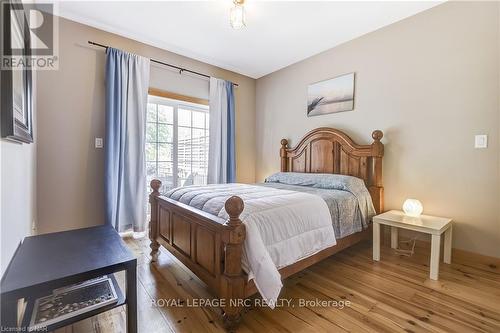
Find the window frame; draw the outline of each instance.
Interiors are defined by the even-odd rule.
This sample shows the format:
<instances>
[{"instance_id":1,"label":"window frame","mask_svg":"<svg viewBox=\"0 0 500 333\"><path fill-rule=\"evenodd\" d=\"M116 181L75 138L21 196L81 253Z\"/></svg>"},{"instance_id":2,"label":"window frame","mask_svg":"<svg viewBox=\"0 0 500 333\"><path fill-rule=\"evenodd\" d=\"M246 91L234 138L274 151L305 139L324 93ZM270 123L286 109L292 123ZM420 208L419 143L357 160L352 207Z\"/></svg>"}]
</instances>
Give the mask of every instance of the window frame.
<instances>
[{"instance_id":1,"label":"window frame","mask_svg":"<svg viewBox=\"0 0 500 333\"><path fill-rule=\"evenodd\" d=\"M156 154L155 163L156 173L158 176L159 164L159 144L158 137L159 133L158 128L159 123L158 114L158 105L163 105L172 108L173 112L172 123L173 130L172 139L172 152L172 189L181 186L180 182L179 169L179 126L185 128L189 128L191 132L191 139L193 134L193 129L199 129L199 127L193 127L193 117L191 116L189 127L179 125L179 109L188 110L194 112L205 112L209 117L209 112L208 101L200 99L192 98L188 101L180 99L174 99L166 96L169 96L181 98L186 96L165 92L162 94L156 94L156 90L154 91L150 88L148 95L148 104L152 103L156 105L156 132L155 145L156 143ZM193 169L193 147L191 142L191 173ZM205 120L205 125L203 129L209 134L209 128L206 117ZM190 101L206 101L206 103L196 103ZM146 118L146 124L153 123ZM208 158L207 156L206 164L208 169ZM146 143L150 143L147 139L146 137ZM145 161L151 164L151 161Z\"/></svg>"}]
</instances>

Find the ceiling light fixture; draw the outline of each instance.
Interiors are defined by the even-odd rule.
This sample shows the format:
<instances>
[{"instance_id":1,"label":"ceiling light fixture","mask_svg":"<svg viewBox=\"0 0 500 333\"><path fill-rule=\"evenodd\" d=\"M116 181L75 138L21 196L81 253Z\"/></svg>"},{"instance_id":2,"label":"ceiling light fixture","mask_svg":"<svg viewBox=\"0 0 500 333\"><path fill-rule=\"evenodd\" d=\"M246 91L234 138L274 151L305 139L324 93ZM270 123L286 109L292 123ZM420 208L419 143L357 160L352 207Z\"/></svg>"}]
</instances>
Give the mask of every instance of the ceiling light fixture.
<instances>
[{"instance_id":1,"label":"ceiling light fixture","mask_svg":"<svg viewBox=\"0 0 500 333\"><path fill-rule=\"evenodd\" d=\"M245 16L244 1L246 0L233 0L234 5L235 6L230 9L230 24L232 28L237 29L241 29L245 27L246 25Z\"/></svg>"}]
</instances>

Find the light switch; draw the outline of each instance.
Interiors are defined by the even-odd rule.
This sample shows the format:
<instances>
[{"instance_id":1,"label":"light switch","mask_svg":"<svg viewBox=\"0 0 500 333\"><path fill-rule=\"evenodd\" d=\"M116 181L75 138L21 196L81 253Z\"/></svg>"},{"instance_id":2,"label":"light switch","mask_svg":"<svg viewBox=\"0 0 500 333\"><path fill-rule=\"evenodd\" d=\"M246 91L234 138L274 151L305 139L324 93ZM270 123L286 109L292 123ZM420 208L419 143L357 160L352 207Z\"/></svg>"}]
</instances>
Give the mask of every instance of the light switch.
<instances>
[{"instance_id":1,"label":"light switch","mask_svg":"<svg viewBox=\"0 0 500 333\"><path fill-rule=\"evenodd\" d=\"M95 148L103 148L103 139L101 138L97 138L96 136L95 141Z\"/></svg>"},{"instance_id":2,"label":"light switch","mask_svg":"<svg viewBox=\"0 0 500 333\"><path fill-rule=\"evenodd\" d=\"M487 135L475 135L475 148L479 148L479 149L483 148L487 148Z\"/></svg>"}]
</instances>

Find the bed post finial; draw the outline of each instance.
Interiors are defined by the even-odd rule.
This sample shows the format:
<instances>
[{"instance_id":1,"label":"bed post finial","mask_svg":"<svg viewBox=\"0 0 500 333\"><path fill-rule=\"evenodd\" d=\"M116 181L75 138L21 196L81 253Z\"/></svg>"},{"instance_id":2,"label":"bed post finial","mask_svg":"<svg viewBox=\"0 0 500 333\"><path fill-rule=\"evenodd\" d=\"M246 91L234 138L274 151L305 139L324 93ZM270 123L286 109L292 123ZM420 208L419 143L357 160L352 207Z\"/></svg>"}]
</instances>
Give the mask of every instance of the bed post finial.
<instances>
[{"instance_id":1,"label":"bed post finial","mask_svg":"<svg viewBox=\"0 0 500 333\"><path fill-rule=\"evenodd\" d=\"M160 180L154 178L150 183L150 187L153 189L149 196L149 201L151 209L149 228L149 237L151 241L150 246L151 250L150 254L152 259L150 260L153 262L157 261L159 250L160 245L157 240L158 234L158 202L157 198L160 194L159 190L162 184Z\"/></svg>"},{"instance_id":2,"label":"bed post finial","mask_svg":"<svg viewBox=\"0 0 500 333\"><path fill-rule=\"evenodd\" d=\"M226 212L227 212L229 216L228 225L233 226L237 226L241 224L242 223L239 217L244 208L244 203L242 199L237 196L233 196L226 200L225 205Z\"/></svg>"},{"instance_id":3,"label":"bed post finial","mask_svg":"<svg viewBox=\"0 0 500 333\"><path fill-rule=\"evenodd\" d=\"M288 171L287 164L287 154L286 152L288 144L288 140L286 139L282 139L281 142L280 156L281 160L281 172L286 172Z\"/></svg>"},{"instance_id":4,"label":"bed post finial","mask_svg":"<svg viewBox=\"0 0 500 333\"><path fill-rule=\"evenodd\" d=\"M153 193L159 195L159 190L162 184L162 182L161 181L157 179L153 179L150 183L150 186L153 190L152 195Z\"/></svg>"},{"instance_id":5,"label":"bed post finial","mask_svg":"<svg viewBox=\"0 0 500 333\"><path fill-rule=\"evenodd\" d=\"M372 138L376 141L380 141L383 137L383 132L380 130L374 130L372 133Z\"/></svg>"},{"instance_id":6,"label":"bed post finial","mask_svg":"<svg viewBox=\"0 0 500 333\"><path fill-rule=\"evenodd\" d=\"M372 146L372 152L373 156L379 157L383 157L384 150L384 146L381 142L382 137L383 139L383 132L380 130L374 130L372 133L372 137L374 141L371 146Z\"/></svg>"},{"instance_id":7,"label":"bed post finial","mask_svg":"<svg viewBox=\"0 0 500 333\"><path fill-rule=\"evenodd\" d=\"M225 327L231 330L235 329L241 319L241 313L243 309L238 301L244 299L244 292L245 280L242 269L241 261L243 250L243 244L245 237L245 227L239 217L244 208L244 202L239 196L233 196L225 201L225 209L229 216L227 223L228 229L224 232L223 239L225 246L224 269L223 276L221 280L221 286L222 296L225 300L226 304L223 309L224 313L223 317Z\"/></svg>"}]
</instances>

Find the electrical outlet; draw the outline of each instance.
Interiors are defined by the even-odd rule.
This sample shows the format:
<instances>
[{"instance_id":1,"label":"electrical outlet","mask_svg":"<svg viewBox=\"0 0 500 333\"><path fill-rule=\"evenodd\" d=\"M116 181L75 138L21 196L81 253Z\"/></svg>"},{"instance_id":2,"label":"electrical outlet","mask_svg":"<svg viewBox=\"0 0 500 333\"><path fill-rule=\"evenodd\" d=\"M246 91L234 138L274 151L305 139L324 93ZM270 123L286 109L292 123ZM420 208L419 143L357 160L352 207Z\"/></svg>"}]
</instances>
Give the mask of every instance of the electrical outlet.
<instances>
[{"instance_id":1,"label":"electrical outlet","mask_svg":"<svg viewBox=\"0 0 500 333\"><path fill-rule=\"evenodd\" d=\"M482 149L487 148L487 135L483 135L485 134L481 135L475 135L475 146L473 146L477 149Z\"/></svg>"},{"instance_id":2,"label":"electrical outlet","mask_svg":"<svg viewBox=\"0 0 500 333\"><path fill-rule=\"evenodd\" d=\"M103 139L101 138L96 137L95 140L95 148L103 148Z\"/></svg>"}]
</instances>

